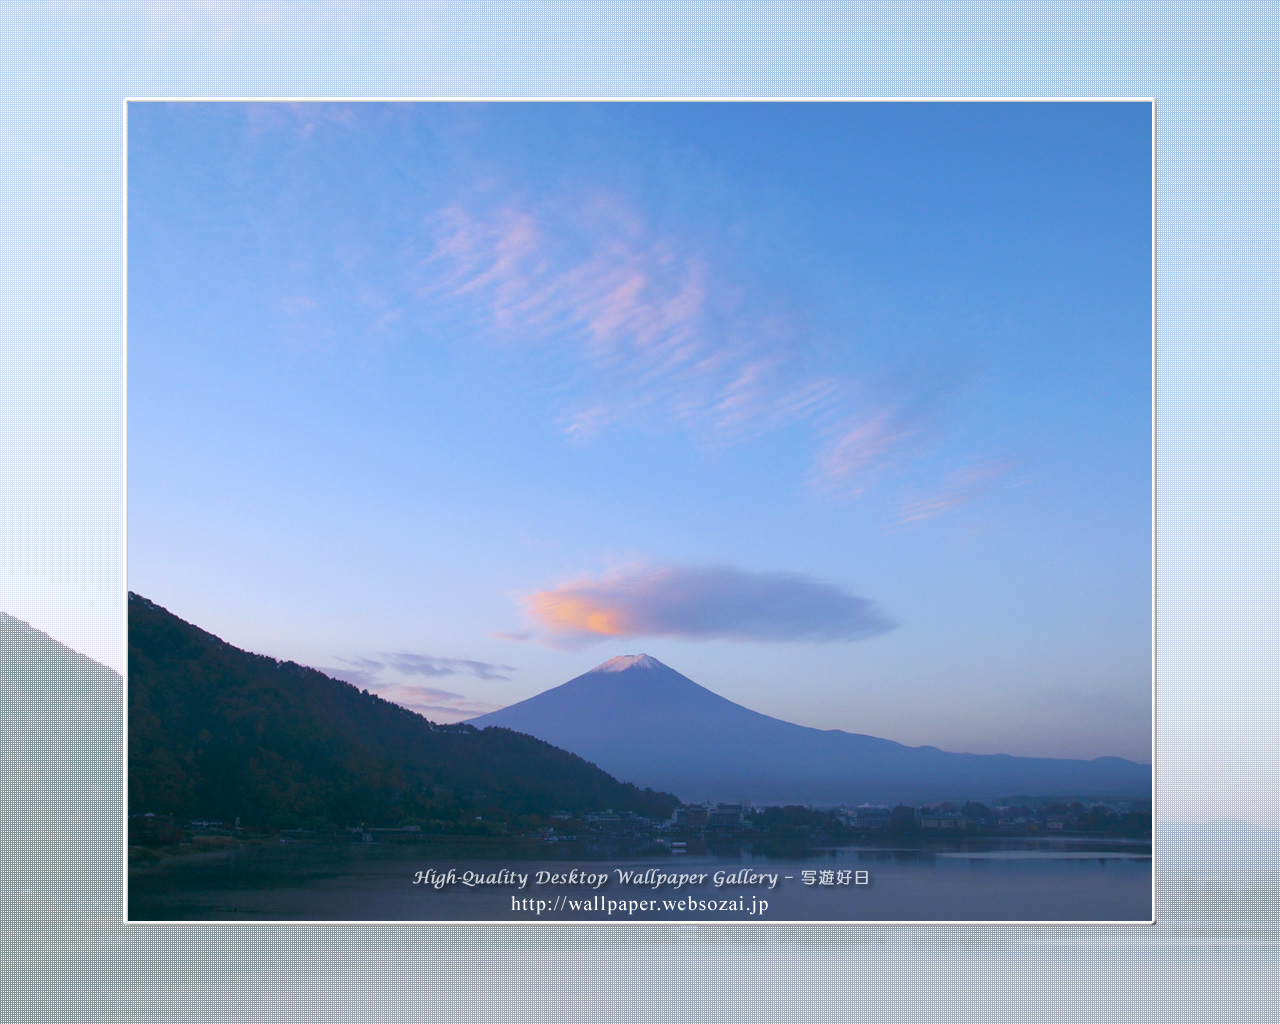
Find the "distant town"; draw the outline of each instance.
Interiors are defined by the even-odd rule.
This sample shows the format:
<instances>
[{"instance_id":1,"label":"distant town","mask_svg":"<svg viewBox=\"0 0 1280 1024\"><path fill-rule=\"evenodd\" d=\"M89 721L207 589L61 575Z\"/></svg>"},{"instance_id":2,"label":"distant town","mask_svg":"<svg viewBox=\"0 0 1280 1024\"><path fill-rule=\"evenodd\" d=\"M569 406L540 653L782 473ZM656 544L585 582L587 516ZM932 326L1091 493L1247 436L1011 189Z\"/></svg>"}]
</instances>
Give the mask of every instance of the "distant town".
<instances>
[{"instance_id":1,"label":"distant town","mask_svg":"<svg viewBox=\"0 0 1280 1024\"><path fill-rule=\"evenodd\" d=\"M395 827L373 827L363 824L334 828L267 829L242 826L238 818L228 822L215 817L178 818L150 813L130 816L130 861L147 862L160 855L221 849L250 840L391 842L398 843L440 840L516 841L569 850L576 844L622 843L634 851L693 853L719 841L769 840L838 845L861 841L920 842L957 837L1012 836L1151 837L1152 818L1150 800L1055 800L1029 797L1006 803L946 802L913 806L864 803L853 807L818 808L810 806L754 807L747 803L709 803L678 806L669 818L654 819L628 811L555 812L546 816L530 814L507 820L477 816L471 821L442 820L410 821Z\"/></svg>"}]
</instances>

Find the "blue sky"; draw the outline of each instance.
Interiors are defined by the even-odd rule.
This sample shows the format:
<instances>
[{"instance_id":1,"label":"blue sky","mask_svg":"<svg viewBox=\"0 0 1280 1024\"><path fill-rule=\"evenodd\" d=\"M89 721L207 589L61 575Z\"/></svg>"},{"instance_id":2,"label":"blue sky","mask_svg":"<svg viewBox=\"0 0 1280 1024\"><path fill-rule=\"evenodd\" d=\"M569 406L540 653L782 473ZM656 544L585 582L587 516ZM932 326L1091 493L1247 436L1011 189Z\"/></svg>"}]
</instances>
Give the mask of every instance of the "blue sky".
<instances>
[{"instance_id":1,"label":"blue sky","mask_svg":"<svg viewBox=\"0 0 1280 1024\"><path fill-rule=\"evenodd\" d=\"M129 587L240 646L328 669L441 720L457 720L533 695L617 654L647 652L731 699L786 720L983 753L1150 757L1150 106L1116 104L130 104L129 123Z\"/></svg>"}]
</instances>

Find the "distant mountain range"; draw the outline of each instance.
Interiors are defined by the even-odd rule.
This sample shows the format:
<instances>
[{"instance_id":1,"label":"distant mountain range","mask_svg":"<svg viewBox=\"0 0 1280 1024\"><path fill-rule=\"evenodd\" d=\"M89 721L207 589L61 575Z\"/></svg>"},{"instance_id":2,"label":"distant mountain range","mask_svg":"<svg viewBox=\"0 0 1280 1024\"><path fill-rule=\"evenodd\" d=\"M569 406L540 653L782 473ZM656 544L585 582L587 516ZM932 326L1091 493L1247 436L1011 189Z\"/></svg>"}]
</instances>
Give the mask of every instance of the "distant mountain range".
<instances>
[{"instance_id":1,"label":"distant mountain range","mask_svg":"<svg viewBox=\"0 0 1280 1024\"><path fill-rule=\"evenodd\" d=\"M923 802L937 800L993 799L1012 795L1151 797L1152 767L1116 757L1078 760L950 753L930 746L914 747L866 735L805 727L760 714L717 695L648 655L616 657L564 684L506 708L469 720L476 727L498 726L535 736L589 760L620 779L674 793L685 802L745 800L757 804L814 804Z\"/></svg>"},{"instance_id":2,"label":"distant mountain range","mask_svg":"<svg viewBox=\"0 0 1280 1024\"><path fill-rule=\"evenodd\" d=\"M128 787L130 812L194 816L276 827L394 826L417 822L462 822L470 829L477 815L490 821L558 811L626 810L647 816L668 816L677 803L674 797L621 783L582 759L535 738L501 729L480 731L465 725L435 725L418 714L307 667L239 650L138 595L129 594Z\"/></svg>"}]
</instances>

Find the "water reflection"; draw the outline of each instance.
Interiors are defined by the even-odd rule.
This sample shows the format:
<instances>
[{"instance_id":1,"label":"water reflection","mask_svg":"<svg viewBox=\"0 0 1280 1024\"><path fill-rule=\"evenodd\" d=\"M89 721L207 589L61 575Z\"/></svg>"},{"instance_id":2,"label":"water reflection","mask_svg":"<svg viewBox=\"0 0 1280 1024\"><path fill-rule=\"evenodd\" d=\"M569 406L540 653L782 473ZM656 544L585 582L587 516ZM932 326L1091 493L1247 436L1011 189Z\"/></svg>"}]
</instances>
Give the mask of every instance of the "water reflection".
<instances>
[{"instance_id":1,"label":"water reflection","mask_svg":"<svg viewBox=\"0 0 1280 1024\"><path fill-rule=\"evenodd\" d=\"M762 842L690 847L689 852L589 857L587 849L545 851L519 847L416 844L310 843L246 845L234 850L177 858L130 873L130 917L134 920L449 920L460 921L679 920L746 921L752 896L767 898L769 921L1145 921L1151 918L1151 861L1149 845L996 840L985 843L968 841L922 846L856 846L782 850ZM508 869L534 878L539 870L642 871L651 864L663 871L706 876L678 893L702 901L742 896L745 905L728 910L666 906L662 901L676 894L662 889L634 889L615 879L599 891L573 887L468 887L458 884L427 892L411 878L426 868ZM520 900L562 897L574 899L598 894L605 899L655 901L620 918L598 909L571 911L564 901L533 914ZM714 872L743 868L779 875L777 887L727 891L713 884ZM818 880L858 873L868 876L865 885Z\"/></svg>"}]
</instances>

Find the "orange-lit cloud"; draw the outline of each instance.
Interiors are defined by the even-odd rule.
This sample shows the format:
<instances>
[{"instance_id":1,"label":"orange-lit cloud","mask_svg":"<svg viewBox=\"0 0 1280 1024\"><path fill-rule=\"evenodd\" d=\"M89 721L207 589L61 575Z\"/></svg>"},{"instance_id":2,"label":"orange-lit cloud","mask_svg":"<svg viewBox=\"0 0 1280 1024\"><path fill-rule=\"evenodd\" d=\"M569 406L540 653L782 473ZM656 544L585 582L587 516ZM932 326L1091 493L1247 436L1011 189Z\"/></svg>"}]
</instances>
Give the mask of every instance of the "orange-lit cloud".
<instances>
[{"instance_id":1,"label":"orange-lit cloud","mask_svg":"<svg viewBox=\"0 0 1280 1024\"><path fill-rule=\"evenodd\" d=\"M882 614L871 601L853 595L837 586L792 572L753 573L730 567L634 566L594 578L583 578L524 598L525 613L545 632L542 636L508 635L514 639L539 639L557 646L578 646L608 637L667 636L700 639L723 639L774 642L835 642L866 638L889 630L896 624Z\"/></svg>"},{"instance_id":2,"label":"orange-lit cloud","mask_svg":"<svg viewBox=\"0 0 1280 1024\"><path fill-rule=\"evenodd\" d=\"M591 597L563 591L542 591L525 598L526 609L533 618L555 633L586 633L604 636L626 636L632 631L622 622L620 609L600 607Z\"/></svg>"}]
</instances>

